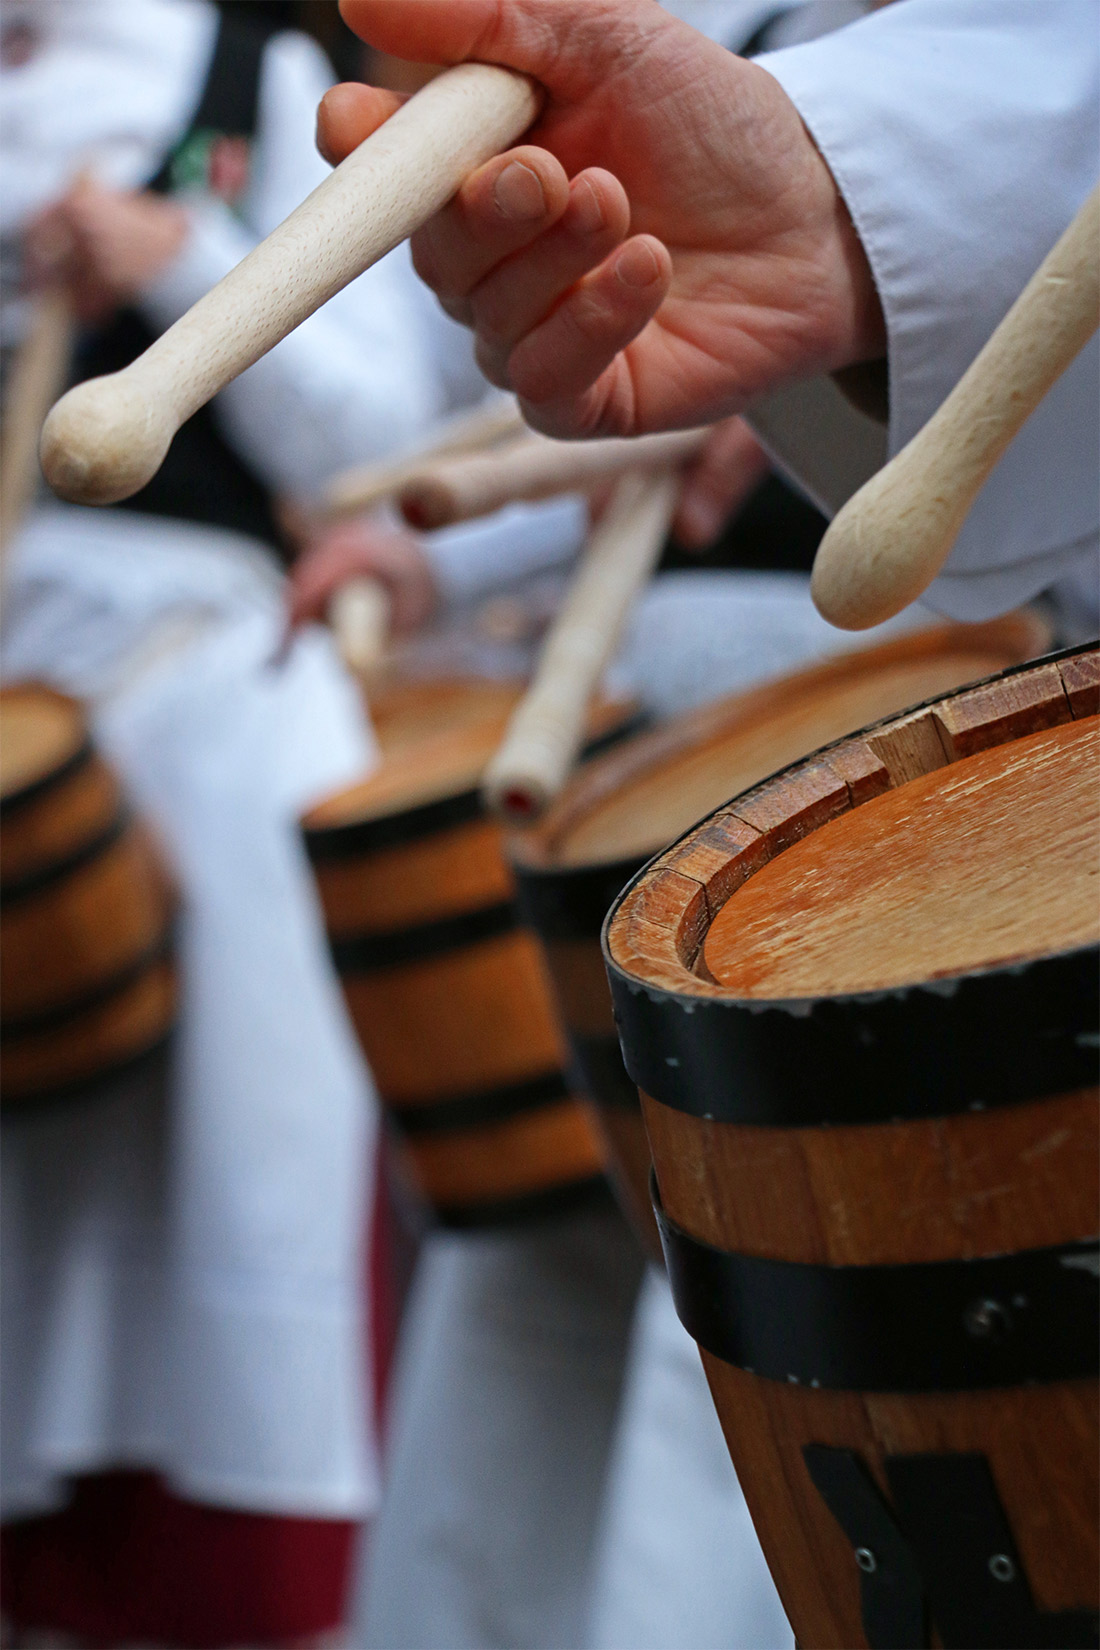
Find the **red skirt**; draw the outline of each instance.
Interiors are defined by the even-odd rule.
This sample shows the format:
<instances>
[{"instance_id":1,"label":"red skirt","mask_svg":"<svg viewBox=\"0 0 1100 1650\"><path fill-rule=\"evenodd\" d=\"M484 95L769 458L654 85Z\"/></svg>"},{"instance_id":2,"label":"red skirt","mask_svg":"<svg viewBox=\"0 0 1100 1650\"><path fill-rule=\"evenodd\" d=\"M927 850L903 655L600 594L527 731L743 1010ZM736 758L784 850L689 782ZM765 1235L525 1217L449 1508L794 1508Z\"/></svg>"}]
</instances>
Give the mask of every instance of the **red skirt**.
<instances>
[{"instance_id":1,"label":"red skirt","mask_svg":"<svg viewBox=\"0 0 1100 1650\"><path fill-rule=\"evenodd\" d=\"M223 1650L224 1646L286 1647L313 1639L345 1622L357 1525L347 1520L275 1516L206 1506L180 1499L152 1473L120 1470L76 1479L72 1499L61 1512L10 1523L0 1533L0 1595L4 1616L16 1633L37 1629L69 1634L83 1650L99 1650L131 1642L168 1645L184 1650ZM380 1173L368 1251L371 1282L374 1403L380 1419L398 1317L391 1208Z\"/></svg>"}]
</instances>

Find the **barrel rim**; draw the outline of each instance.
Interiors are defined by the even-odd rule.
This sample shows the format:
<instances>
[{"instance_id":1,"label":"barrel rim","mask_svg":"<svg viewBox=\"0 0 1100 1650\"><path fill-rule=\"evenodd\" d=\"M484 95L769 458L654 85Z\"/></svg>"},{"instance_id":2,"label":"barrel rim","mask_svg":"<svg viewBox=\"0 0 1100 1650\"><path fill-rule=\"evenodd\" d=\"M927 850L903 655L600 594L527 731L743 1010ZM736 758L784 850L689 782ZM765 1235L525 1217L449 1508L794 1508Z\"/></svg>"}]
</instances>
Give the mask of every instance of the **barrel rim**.
<instances>
[{"instance_id":1,"label":"barrel rim","mask_svg":"<svg viewBox=\"0 0 1100 1650\"><path fill-rule=\"evenodd\" d=\"M1100 654L1100 641L1092 641L1044 655L946 693L940 694L849 733L785 765L749 788L718 805L656 854L649 857L615 899L601 929L601 949L610 975L614 970L646 991L655 991L693 1003L710 1000L738 1006L751 1004L760 1009L780 1007L796 1013L805 1011L804 1005L827 1001L868 1001L929 985L928 981L917 980L867 991L785 999L741 998L683 967L683 989L675 990L634 974L618 961L611 951L611 930L625 903L651 873L675 872L674 865L663 866L706 824L757 797L783 779L852 743L981 687L1040 670L1076 657ZM931 984L942 991L948 983L1020 966L1016 963L1002 963L987 968L957 972ZM793 838L768 856L767 864L793 845Z\"/></svg>"},{"instance_id":2,"label":"barrel rim","mask_svg":"<svg viewBox=\"0 0 1100 1650\"><path fill-rule=\"evenodd\" d=\"M1050 639L1049 627L1039 614L1023 609L976 625L947 621L883 640L871 647L853 648L735 690L664 721L627 747L573 775L567 790L553 802L538 822L507 834L506 851L515 874L532 878L557 878L565 883L599 869L611 870L626 863L638 868L662 854L669 846L564 864L555 855L557 841L610 795L652 773L665 759L717 740L731 727L731 719L753 715L758 702L785 688L843 679L868 661L934 658L942 644L954 640L992 648L999 638L1016 637L1021 648ZM965 691L987 677L960 684L958 691ZM929 704L946 697L940 692ZM835 744L856 736L849 733ZM805 756L787 766L795 767Z\"/></svg>"},{"instance_id":3,"label":"barrel rim","mask_svg":"<svg viewBox=\"0 0 1100 1650\"><path fill-rule=\"evenodd\" d=\"M944 1116L1039 1098L1042 1094L1087 1086L1096 1082L1097 1040L1092 1024L1100 981L1100 948L1090 945L865 991L796 998L741 997L668 961L650 979L620 962L612 952L612 930L625 903L645 879L671 869L677 853L709 820L856 739L974 690L968 685L870 725L793 763L708 816L643 866L614 902L603 924L601 943L627 1070L645 1093L662 1104L707 1120L785 1127L846 1123L880 1124L920 1116ZM1092 642L1037 658L984 679L991 684L1096 652ZM682 927L690 897L680 889L671 900Z\"/></svg>"},{"instance_id":4,"label":"barrel rim","mask_svg":"<svg viewBox=\"0 0 1100 1650\"><path fill-rule=\"evenodd\" d=\"M74 750L58 764L47 772L0 798L0 820L10 823L12 816L69 780L95 757L95 752L90 733L85 729L81 740Z\"/></svg>"},{"instance_id":5,"label":"barrel rim","mask_svg":"<svg viewBox=\"0 0 1100 1650\"><path fill-rule=\"evenodd\" d=\"M307 815L301 826L308 858L315 867L357 858L362 854L403 846L413 841L477 822L495 831L500 828L485 811L480 778L477 784L444 796L331 825L309 824ZM606 708L609 716L617 707L622 713L586 742L581 753L584 760L599 755L647 724L644 714L629 702L611 701Z\"/></svg>"}]
</instances>

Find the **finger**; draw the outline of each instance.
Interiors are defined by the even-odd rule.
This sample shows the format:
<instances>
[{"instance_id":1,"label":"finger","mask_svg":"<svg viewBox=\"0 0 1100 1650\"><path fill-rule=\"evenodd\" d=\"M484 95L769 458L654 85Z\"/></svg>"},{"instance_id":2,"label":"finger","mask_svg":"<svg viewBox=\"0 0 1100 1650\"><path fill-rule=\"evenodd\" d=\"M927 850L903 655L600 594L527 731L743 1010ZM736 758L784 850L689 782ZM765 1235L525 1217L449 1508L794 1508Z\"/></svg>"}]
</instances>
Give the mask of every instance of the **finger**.
<instances>
[{"instance_id":1,"label":"finger","mask_svg":"<svg viewBox=\"0 0 1100 1650\"><path fill-rule=\"evenodd\" d=\"M332 165L338 164L392 115L406 99L398 94L356 83L343 83L330 88L321 100L317 114L316 141L321 156Z\"/></svg>"},{"instance_id":2,"label":"finger","mask_svg":"<svg viewBox=\"0 0 1100 1650\"><path fill-rule=\"evenodd\" d=\"M489 274L472 293L470 305L478 337L477 362L491 382L502 383L507 377L508 359L514 346L548 314L561 297L606 259L629 233L630 207L625 191L614 175L596 168L579 174L569 185L569 204L558 222L521 256L511 258Z\"/></svg>"},{"instance_id":3,"label":"finger","mask_svg":"<svg viewBox=\"0 0 1100 1650\"><path fill-rule=\"evenodd\" d=\"M640 31L668 24L659 12L640 23L635 7L614 8L588 0L556 0L552 6L541 0L472 0L341 0L340 13L353 32L380 50L410 61L453 64L472 59L519 69L555 88L580 94L622 71L624 45L637 52Z\"/></svg>"},{"instance_id":4,"label":"finger","mask_svg":"<svg viewBox=\"0 0 1100 1650\"><path fill-rule=\"evenodd\" d=\"M671 257L663 244L650 234L631 238L590 275L586 276L550 315L515 347L508 361L508 386L533 410L545 409L545 417L553 418L559 409L568 416L568 404L591 388L624 348L639 334L657 312L671 282ZM540 416L535 427L547 428Z\"/></svg>"},{"instance_id":5,"label":"finger","mask_svg":"<svg viewBox=\"0 0 1100 1650\"><path fill-rule=\"evenodd\" d=\"M452 201L412 238L413 265L423 280L434 289L453 318L468 322L470 313L465 301L472 288L503 260L531 243L559 220L570 204L570 184L562 165L545 150L525 144L485 163L466 180Z\"/></svg>"},{"instance_id":6,"label":"finger","mask_svg":"<svg viewBox=\"0 0 1100 1650\"><path fill-rule=\"evenodd\" d=\"M728 520L739 510L770 470L770 460L748 426L740 418L726 421L716 427L699 457L685 472L683 488L673 523L673 536L682 547L689 550L704 550L715 540Z\"/></svg>"},{"instance_id":7,"label":"finger","mask_svg":"<svg viewBox=\"0 0 1100 1650\"><path fill-rule=\"evenodd\" d=\"M25 276L31 285L64 277L76 254L76 238L66 208L59 204L43 214L29 227L24 243Z\"/></svg>"},{"instance_id":8,"label":"finger","mask_svg":"<svg viewBox=\"0 0 1100 1650\"><path fill-rule=\"evenodd\" d=\"M350 578L372 571L369 565L365 567L361 546L352 535L337 535L319 547L308 550L299 557L291 570L288 594L288 623L293 627L313 619L320 619L324 617L332 593Z\"/></svg>"}]
</instances>

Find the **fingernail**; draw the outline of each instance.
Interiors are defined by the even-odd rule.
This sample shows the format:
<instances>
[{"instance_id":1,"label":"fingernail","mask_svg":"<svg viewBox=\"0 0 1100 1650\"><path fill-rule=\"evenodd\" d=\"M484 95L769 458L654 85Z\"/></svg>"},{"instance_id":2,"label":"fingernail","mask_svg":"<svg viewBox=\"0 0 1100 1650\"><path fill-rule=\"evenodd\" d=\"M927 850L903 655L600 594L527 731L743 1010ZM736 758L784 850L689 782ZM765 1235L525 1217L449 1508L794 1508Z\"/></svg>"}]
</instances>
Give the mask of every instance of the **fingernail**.
<instances>
[{"instance_id":1,"label":"fingernail","mask_svg":"<svg viewBox=\"0 0 1100 1650\"><path fill-rule=\"evenodd\" d=\"M646 242L633 242L625 247L616 261L615 269L617 277L624 285L634 288L644 288L656 281L660 274L660 266L651 247Z\"/></svg>"},{"instance_id":2,"label":"fingernail","mask_svg":"<svg viewBox=\"0 0 1100 1650\"><path fill-rule=\"evenodd\" d=\"M586 236L593 235L603 228L606 220L600 197L590 181L582 180L573 195L570 205L571 227L575 233Z\"/></svg>"},{"instance_id":3,"label":"fingernail","mask_svg":"<svg viewBox=\"0 0 1100 1650\"><path fill-rule=\"evenodd\" d=\"M493 191L495 203L503 216L513 220L529 220L539 218L546 211L546 203L541 181L536 173L529 167L517 162L511 162L497 177Z\"/></svg>"}]
</instances>

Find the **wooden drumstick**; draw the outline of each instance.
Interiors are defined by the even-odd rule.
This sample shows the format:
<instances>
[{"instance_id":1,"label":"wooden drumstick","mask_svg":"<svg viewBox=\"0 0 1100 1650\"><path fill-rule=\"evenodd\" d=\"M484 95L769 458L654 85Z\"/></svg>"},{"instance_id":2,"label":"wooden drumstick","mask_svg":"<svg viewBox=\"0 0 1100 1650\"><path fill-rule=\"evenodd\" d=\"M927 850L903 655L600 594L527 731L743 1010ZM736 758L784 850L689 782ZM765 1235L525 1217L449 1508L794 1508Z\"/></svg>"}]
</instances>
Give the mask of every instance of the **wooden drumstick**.
<instances>
[{"instance_id":1,"label":"wooden drumstick","mask_svg":"<svg viewBox=\"0 0 1100 1650\"><path fill-rule=\"evenodd\" d=\"M43 292L33 300L28 332L16 355L8 394L5 399L0 456L0 556L6 551L33 498L39 477L38 442L46 414L64 383L71 354L73 327L72 313L66 293L60 288Z\"/></svg>"},{"instance_id":2,"label":"wooden drumstick","mask_svg":"<svg viewBox=\"0 0 1100 1650\"><path fill-rule=\"evenodd\" d=\"M626 440L613 439L582 442L555 441L532 433L489 455L458 456L423 465L400 492L400 505L409 524L421 530L435 529L490 513L512 502L537 500L587 488L596 483L641 467L674 465L685 461L701 448L710 431L697 429Z\"/></svg>"},{"instance_id":3,"label":"wooden drumstick","mask_svg":"<svg viewBox=\"0 0 1100 1650\"><path fill-rule=\"evenodd\" d=\"M406 484L421 474L426 465L439 457L491 447L521 432L525 427L517 403L509 397L449 419L438 431L436 439L413 453L343 471L325 484L318 500L320 513L331 520L361 513L398 494Z\"/></svg>"},{"instance_id":4,"label":"wooden drumstick","mask_svg":"<svg viewBox=\"0 0 1100 1650\"><path fill-rule=\"evenodd\" d=\"M961 379L929 421L907 445L848 501L832 522L818 550L812 577L812 596L823 617L840 628L858 630L884 621L920 596L941 569L982 486L1020 428L1098 328L1100 316L1100 188L1091 195Z\"/></svg>"},{"instance_id":5,"label":"wooden drumstick","mask_svg":"<svg viewBox=\"0 0 1100 1650\"><path fill-rule=\"evenodd\" d=\"M262 243L124 371L78 385L53 408L42 435L42 466L48 482L60 496L83 504L109 504L133 494L156 472L179 425L319 307L440 209L470 172L514 141L530 124L538 109L538 92L527 78L490 65L462 64L433 80L362 144Z\"/></svg>"},{"instance_id":6,"label":"wooden drumstick","mask_svg":"<svg viewBox=\"0 0 1100 1650\"><path fill-rule=\"evenodd\" d=\"M390 597L385 584L368 576L361 576L349 580L335 591L328 605L328 620L334 632L341 657L349 670L362 677L368 676L378 669L384 657L388 635L391 609Z\"/></svg>"},{"instance_id":7,"label":"wooden drumstick","mask_svg":"<svg viewBox=\"0 0 1100 1650\"><path fill-rule=\"evenodd\" d=\"M545 642L534 679L513 714L502 743L486 770L481 791L489 810L513 825L533 822L563 787L583 741L586 710L633 604L661 553L679 496L679 480L671 469L632 473L621 478L603 520L594 531L579 570Z\"/></svg>"}]
</instances>

